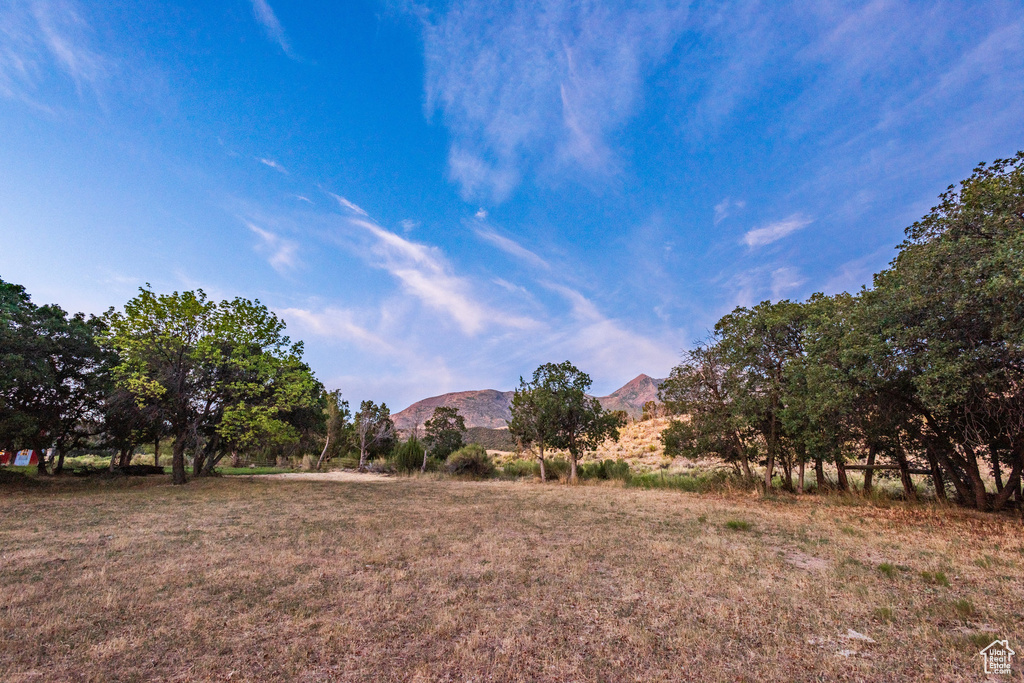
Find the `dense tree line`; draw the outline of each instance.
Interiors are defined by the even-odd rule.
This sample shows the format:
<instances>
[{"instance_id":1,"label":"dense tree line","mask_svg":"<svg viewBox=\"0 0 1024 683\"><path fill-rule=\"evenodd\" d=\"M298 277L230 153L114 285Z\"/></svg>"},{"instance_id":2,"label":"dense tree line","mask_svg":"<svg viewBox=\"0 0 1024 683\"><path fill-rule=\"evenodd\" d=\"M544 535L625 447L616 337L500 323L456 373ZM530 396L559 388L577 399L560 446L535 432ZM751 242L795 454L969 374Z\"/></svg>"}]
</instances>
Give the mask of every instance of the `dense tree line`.
<instances>
[{"instance_id":1,"label":"dense tree line","mask_svg":"<svg viewBox=\"0 0 1024 683\"><path fill-rule=\"evenodd\" d=\"M718 322L711 337L686 354L662 388L661 397L676 417L662 436L669 454L714 455L734 465L743 476L752 477L751 462L764 466L764 486L770 488L777 473L784 488L803 487L805 464L814 466L818 487L826 485L822 464L836 463L839 488L847 488L846 464L861 460L898 470L909 497L914 495L910 473L929 472L939 497L952 494L961 505L995 511L1021 499L1021 476L1024 465L1024 152L1014 158L979 166L969 178L947 190L929 214L908 228L895 260L858 294L816 295L804 302L779 301L738 308ZM865 488L870 488L873 469L865 470Z\"/></svg>"},{"instance_id":2,"label":"dense tree line","mask_svg":"<svg viewBox=\"0 0 1024 683\"><path fill-rule=\"evenodd\" d=\"M158 446L162 436L174 439L171 461L174 483L185 483L187 454L195 476L210 474L227 454L293 454L313 447L332 429L335 450L352 443L347 404L336 394L326 393L302 358L303 346L284 335L284 323L259 302L240 298L214 303L200 290L159 296L146 286L118 312L112 309L102 316L67 315L59 306L36 306L21 286L0 282L0 448L54 449L54 472L61 472L67 451L85 445L117 452L110 466L129 464L136 448L147 441ZM50 464L40 459L41 473Z\"/></svg>"}]
</instances>

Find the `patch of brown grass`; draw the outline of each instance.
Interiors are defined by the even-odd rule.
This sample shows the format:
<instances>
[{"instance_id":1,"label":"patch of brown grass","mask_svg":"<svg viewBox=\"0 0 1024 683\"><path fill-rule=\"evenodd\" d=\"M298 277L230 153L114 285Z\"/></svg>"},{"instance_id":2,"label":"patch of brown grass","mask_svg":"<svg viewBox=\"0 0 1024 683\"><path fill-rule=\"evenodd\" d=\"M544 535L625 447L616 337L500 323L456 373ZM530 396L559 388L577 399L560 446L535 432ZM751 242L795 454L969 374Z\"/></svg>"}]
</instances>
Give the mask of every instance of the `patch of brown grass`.
<instances>
[{"instance_id":1,"label":"patch of brown grass","mask_svg":"<svg viewBox=\"0 0 1024 683\"><path fill-rule=\"evenodd\" d=\"M1008 638L1019 652L1024 636L1019 614L1024 546L1019 521L936 507L837 505L829 499L758 499L748 495L704 496L616 487L402 478L373 483L222 478L175 488L155 480L107 486L84 484L3 491L0 681L225 680L384 681L975 680L981 678L978 639ZM948 575L949 587L922 580L922 571ZM750 523L742 533L726 526L730 519ZM891 578L877 571L883 561L896 568ZM849 637L850 628L875 642Z\"/></svg>"}]
</instances>

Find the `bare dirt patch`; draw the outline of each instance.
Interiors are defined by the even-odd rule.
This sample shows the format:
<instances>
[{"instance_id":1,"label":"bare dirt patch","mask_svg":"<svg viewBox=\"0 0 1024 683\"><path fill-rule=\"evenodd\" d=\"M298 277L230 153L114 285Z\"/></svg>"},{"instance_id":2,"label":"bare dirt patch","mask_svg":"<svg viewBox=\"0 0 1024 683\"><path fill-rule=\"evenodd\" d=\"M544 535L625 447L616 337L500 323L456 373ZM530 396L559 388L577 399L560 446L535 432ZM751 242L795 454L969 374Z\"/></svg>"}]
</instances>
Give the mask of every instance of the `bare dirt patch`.
<instances>
[{"instance_id":1,"label":"bare dirt patch","mask_svg":"<svg viewBox=\"0 0 1024 683\"><path fill-rule=\"evenodd\" d=\"M394 478L386 475L375 473L363 473L347 471L332 471L328 472L290 472L260 475L239 475L251 479L300 481L343 482L384 482L393 480Z\"/></svg>"},{"instance_id":2,"label":"bare dirt patch","mask_svg":"<svg viewBox=\"0 0 1024 683\"><path fill-rule=\"evenodd\" d=\"M1009 638L1012 647L1024 642L1018 599L1024 591L1021 521L925 507L884 509L812 499L769 500L594 486L392 478L385 487L349 481L222 477L175 488L157 480L106 487L72 486L3 491L4 524L0 527L0 634L0 681L214 680L387 681L964 681L982 678L979 639ZM788 548L829 564L814 572L795 566L779 553ZM886 574L858 558L882 556L895 568ZM948 587L921 579L921 571L944 571ZM730 519L750 523L744 531L728 527Z\"/></svg>"}]
</instances>

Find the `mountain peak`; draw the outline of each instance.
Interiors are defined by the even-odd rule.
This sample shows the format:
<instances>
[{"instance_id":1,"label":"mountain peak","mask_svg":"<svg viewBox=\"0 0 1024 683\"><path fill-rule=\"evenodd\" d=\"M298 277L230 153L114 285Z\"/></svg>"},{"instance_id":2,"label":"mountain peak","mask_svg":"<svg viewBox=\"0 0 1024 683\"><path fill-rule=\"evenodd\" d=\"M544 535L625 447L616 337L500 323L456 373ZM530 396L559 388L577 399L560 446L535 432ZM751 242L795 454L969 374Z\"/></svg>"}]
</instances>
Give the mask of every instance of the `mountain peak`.
<instances>
[{"instance_id":1,"label":"mountain peak","mask_svg":"<svg viewBox=\"0 0 1024 683\"><path fill-rule=\"evenodd\" d=\"M453 392L427 398L417 402L392 416L396 427L401 430L408 431L420 426L432 416L436 407L455 407L464 418L467 428L482 427L497 429L506 427L506 421L511 418L511 403L514 391L482 390ZM623 410L633 417L640 417L644 403L657 400L658 389L663 381L642 373L635 378L607 396L598 398L605 410Z\"/></svg>"}]
</instances>

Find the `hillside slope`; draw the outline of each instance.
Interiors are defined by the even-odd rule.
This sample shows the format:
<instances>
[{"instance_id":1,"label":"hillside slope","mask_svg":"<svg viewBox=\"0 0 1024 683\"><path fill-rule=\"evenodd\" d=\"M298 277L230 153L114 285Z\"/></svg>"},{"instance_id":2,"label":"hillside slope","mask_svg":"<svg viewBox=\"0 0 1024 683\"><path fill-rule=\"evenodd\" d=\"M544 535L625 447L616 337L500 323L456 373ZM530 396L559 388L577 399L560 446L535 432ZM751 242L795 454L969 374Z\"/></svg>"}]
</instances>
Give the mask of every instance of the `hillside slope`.
<instances>
[{"instance_id":1,"label":"hillside slope","mask_svg":"<svg viewBox=\"0 0 1024 683\"><path fill-rule=\"evenodd\" d=\"M504 428L511 415L510 409L513 391L486 390L454 392L424 399L393 415L394 423L399 430L408 431L422 424L433 415L434 408L443 406L456 408L465 420L467 428L484 427L495 429ZM632 417L640 417L644 402L657 400L657 391L663 380L655 379L645 374L641 374L608 396L597 398L606 410L624 410Z\"/></svg>"}]
</instances>

